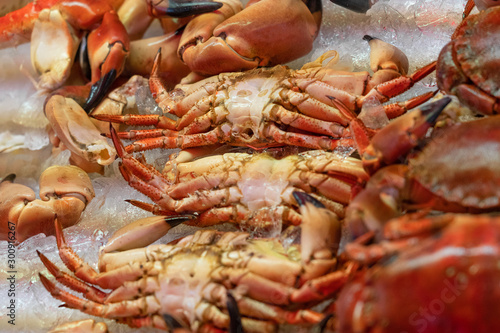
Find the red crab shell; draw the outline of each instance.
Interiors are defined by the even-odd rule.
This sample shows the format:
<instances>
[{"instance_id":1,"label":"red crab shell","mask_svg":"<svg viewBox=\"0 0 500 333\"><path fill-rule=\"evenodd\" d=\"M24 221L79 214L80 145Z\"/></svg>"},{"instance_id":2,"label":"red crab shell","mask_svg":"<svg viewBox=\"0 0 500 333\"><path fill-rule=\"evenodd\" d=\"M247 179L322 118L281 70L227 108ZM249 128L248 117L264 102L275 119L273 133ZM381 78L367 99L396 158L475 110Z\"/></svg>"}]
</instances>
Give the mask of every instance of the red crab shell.
<instances>
[{"instance_id":1,"label":"red crab shell","mask_svg":"<svg viewBox=\"0 0 500 333\"><path fill-rule=\"evenodd\" d=\"M476 109L483 113L491 108L490 102L494 104L494 109L498 112L498 102L494 101L500 97L500 55L497 47L500 43L500 5L483 11L476 15L469 16L457 31L453 40L443 48L438 60L437 69L438 87L446 92L458 95L460 99L471 107ZM481 94L486 94L482 98ZM478 90L474 90L477 86Z\"/></svg>"},{"instance_id":2,"label":"red crab shell","mask_svg":"<svg viewBox=\"0 0 500 333\"><path fill-rule=\"evenodd\" d=\"M454 125L444 130L428 144L418 156L410 160L410 176L416 179L423 187L449 202L457 203L465 207L472 207L482 209L486 209L500 206L500 155L496 152L500 151L500 117L494 116Z\"/></svg>"},{"instance_id":3,"label":"red crab shell","mask_svg":"<svg viewBox=\"0 0 500 333\"><path fill-rule=\"evenodd\" d=\"M500 217L466 215L452 215L454 220L440 233L428 238L369 270L342 290L337 303L337 328L339 332L482 332L500 332L500 322L498 315L500 308L500 258L499 254L500 234Z\"/></svg>"}]
</instances>

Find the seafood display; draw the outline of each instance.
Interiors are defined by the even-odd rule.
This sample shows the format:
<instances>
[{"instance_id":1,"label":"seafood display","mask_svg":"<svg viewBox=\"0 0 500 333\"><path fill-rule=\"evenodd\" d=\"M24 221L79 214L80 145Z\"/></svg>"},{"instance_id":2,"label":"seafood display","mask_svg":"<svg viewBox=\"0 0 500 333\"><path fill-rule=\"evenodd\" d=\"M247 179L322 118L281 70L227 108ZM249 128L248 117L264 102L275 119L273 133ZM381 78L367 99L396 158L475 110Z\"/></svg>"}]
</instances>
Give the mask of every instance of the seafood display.
<instances>
[{"instance_id":1,"label":"seafood display","mask_svg":"<svg viewBox=\"0 0 500 333\"><path fill-rule=\"evenodd\" d=\"M6 97L0 96L0 246L0 292L8 296L0 316L0 331L47 332L404 332L493 332L500 328L495 316L499 308L497 223L500 203L498 97L497 52L499 7L496 1L371 1L267 0L253 1L47 0L30 3L0 17L0 54L18 54L0 75ZM30 90L20 89L16 82L29 81Z\"/></svg>"}]
</instances>

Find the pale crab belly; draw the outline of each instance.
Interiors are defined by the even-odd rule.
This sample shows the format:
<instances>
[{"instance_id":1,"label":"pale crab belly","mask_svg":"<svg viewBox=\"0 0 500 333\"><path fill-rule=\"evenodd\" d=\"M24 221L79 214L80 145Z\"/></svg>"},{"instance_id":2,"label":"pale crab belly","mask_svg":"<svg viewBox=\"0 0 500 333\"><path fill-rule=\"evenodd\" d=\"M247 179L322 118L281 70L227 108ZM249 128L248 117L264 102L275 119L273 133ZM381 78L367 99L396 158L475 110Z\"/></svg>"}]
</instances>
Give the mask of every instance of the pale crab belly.
<instances>
[{"instance_id":1,"label":"pale crab belly","mask_svg":"<svg viewBox=\"0 0 500 333\"><path fill-rule=\"evenodd\" d=\"M260 170L257 168L247 171L243 173L240 181L238 181L237 185L242 195L241 203L247 207L252 211L255 211L267 207L275 207L283 204L285 198L290 195L292 190L288 179L288 172L276 170L271 171L262 164Z\"/></svg>"},{"instance_id":2,"label":"pale crab belly","mask_svg":"<svg viewBox=\"0 0 500 333\"><path fill-rule=\"evenodd\" d=\"M262 129L261 124L266 121L264 111L272 101L270 96L276 89L278 80L271 78L252 78L243 80L228 88L228 98L224 105L227 112L226 118L229 124L226 127L226 131L230 131L232 135L237 135L244 140L260 140L264 139L260 133Z\"/></svg>"},{"instance_id":3,"label":"pale crab belly","mask_svg":"<svg viewBox=\"0 0 500 333\"><path fill-rule=\"evenodd\" d=\"M202 253L186 253L185 255L177 256L174 261L164 262L163 272L158 275L159 289L154 293L161 306L160 314L169 314L178 320L182 320L188 323L192 326L198 319L196 315L197 308L203 301L204 289L210 282L210 274L220 264L218 255L209 251L205 251Z\"/></svg>"}]
</instances>

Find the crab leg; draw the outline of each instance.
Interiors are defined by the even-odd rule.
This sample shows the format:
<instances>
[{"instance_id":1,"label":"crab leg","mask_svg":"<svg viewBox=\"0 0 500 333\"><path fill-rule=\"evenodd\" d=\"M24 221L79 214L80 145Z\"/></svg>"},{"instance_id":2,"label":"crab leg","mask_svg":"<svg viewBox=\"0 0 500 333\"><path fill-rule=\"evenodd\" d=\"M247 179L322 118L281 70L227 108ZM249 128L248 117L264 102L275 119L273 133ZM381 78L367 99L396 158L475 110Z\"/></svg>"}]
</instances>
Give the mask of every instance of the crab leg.
<instances>
[{"instance_id":1,"label":"crab leg","mask_svg":"<svg viewBox=\"0 0 500 333\"><path fill-rule=\"evenodd\" d=\"M194 125L199 122L201 124L198 126L203 127L201 123L206 123L210 124L210 118L216 119L221 116L219 114L222 107L216 106L211 110L212 105L217 105L216 97L215 95L211 95L201 99L182 116L178 121L177 125L177 129L185 129L186 133L184 134L197 133L196 129L190 129L194 122ZM206 124L205 129L209 127ZM219 96L220 99L222 96Z\"/></svg>"},{"instance_id":2,"label":"crab leg","mask_svg":"<svg viewBox=\"0 0 500 333\"><path fill-rule=\"evenodd\" d=\"M149 82L150 89L155 100L160 108L165 112L172 113L179 117L181 117L197 103L201 100L207 97L217 90L218 86L220 85L218 76L205 79L191 85L189 85L184 91L182 85L178 85L174 91L175 95L171 94L167 89L161 76L160 66L162 57L162 50L159 49L155 58L154 61ZM181 96L183 97L179 103L175 103Z\"/></svg>"},{"instance_id":3,"label":"crab leg","mask_svg":"<svg viewBox=\"0 0 500 333\"><path fill-rule=\"evenodd\" d=\"M299 111L308 116L316 119L320 119L325 121L338 123L343 126L347 126L350 120L354 119L356 117L349 109L349 112L344 112L327 104L329 100L322 98L322 101L321 101L306 93L298 92L291 90L287 91L285 100L289 100L291 104L297 107ZM320 96L324 96L324 91L318 95ZM327 84L323 88L328 89Z\"/></svg>"},{"instance_id":4,"label":"crab leg","mask_svg":"<svg viewBox=\"0 0 500 333\"><path fill-rule=\"evenodd\" d=\"M434 96L438 91L431 91L407 100L403 102L399 102L385 105L383 107L388 118L389 119L393 119L400 116L405 113L409 110L414 108L424 103Z\"/></svg>"},{"instance_id":5,"label":"crab leg","mask_svg":"<svg viewBox=\"0 0 500 333\"><path fill-rule=\"evenodd\" d=\"M97 114L93 114L92 117L98 120L105 122L110 122L124 124L128 125L147 126L154 126L161 129L177 130L176 121L169 117L156 115L135 115L131 114L123 115Z\"/></svg>"},{"instance_id":6,"label":"crab leg","mask_svg":"<svg viewBox=\"0 0 500 333\"><path fill-rule=\"evenodd\" d=\"M240 204L224 207L214 207L200 214L195 225L202 227L214 225L224 222L228 222L241 223L238 221L247 220L252 217L248 225L257 228L265 228L274 222L269 222L266 220L277 221L282 221L283 224L288 225L300 225L302 221L301 215L286 206L277 206L270 209L266 209L262 212L260 209L257 213L250 212L248 208ZM264 219L259 219L259 213L263 213Z\"/></svg>"},{"instance_id":7,"label":"crab leg","mask_svg":"<svg viewBox=\"0 0 500 333\"><path fill-rule=\"evenodd\" d=\"M269 111L269 119L276 121L276 122L288 125L298 129L334 137L340 137L344 135L345 127L335 122L325 121L306 116L299 113L290 111L281 106L275 105L277 106L271 106Z\"/></svg>"},{"instance_id":8,"label":"crab leg","mask_svg":"<svg viewBox=\"0 0 500 333\"><path fill-rule=\"evenodd\" d=\"M150 138L136 141L132 144L126 147L128 153L159 148L179 148L183 149L188 148L206 145L211 145L220 142L226 142L230 138L225 138L224 134L218 127L206 133L195 134L182 136L179 135L168 137Z\"/></svg>"},{"instance_id":9,"label":"crab leg","mask_svg":"<svg viewBox=\"0 0 500 333\"><path fill-rule=\"evenodd\" d=\"M391 80L386 82L381 83L372 88L367 94L357 99L356 104L358 108L361 108L364 102L372 98L375 98L382 103L383 103L394 97L403 93L409 89L417 82L421 80L427 76L431 73L436 69L436 62L433 62L419 69L410 76L402 76Z\"/></svg>"},{"instance_id":10,"label":"crab leg","mask_svg":"<svg viewBox=\"0 0 500 333\"><path fill-rule=\"evenodd\" d=\"M169 149L174 148L186 149L194 147L211 145L217 143L223 143L231 141L231 137L226 135L221 125L208 132L204 133L181 135L178 133L174 136L141 139L126 147L128 153L159 148ZM266 138L272 138L277 142L273 145L289 145L300 146L312 149L325 149L330 151L342 146L348 147L352 146L352 140L348 138L333 139L328 136L318 136L292 132L288 132L281 130L273 123L269 123L269 125L264 131L260 140L262 143L253 144L254 148L261 145L270 146ZM244 142L237 145L245 146ZM175 134L175 132L169 132L169 134Z\"/></svg>"},{"instance_id":11,"label":"crab leg","mask_svg":"<svg viewBox=\"0 0 500 333\"><path fill-rule=\"evenodd\" d=\"M345 204L349 203L352 185L352 183L347 183L341 180L332 177L328 175L302 171L303 172L297 172L291 175L290 182L296 186L306 191L310 187L316 190L331 200ZM301 185L306 184L308 185Z\"/></svg>"},{"instance_id":12,"label":"crab leg","mask_svg":"<svg viewBox=\"0 0 500 333\"><path fill-rule=\"evenodd\" d=\"M64 272L60 271L55 264L54 264L44 255L37 250L37 253L42 262L49 271L56 279L57 281L73 290L83 294L85 298L97 302L103 302L109 294L106 293L92 286L87 284Z\"/></svg>"},{"instance_id":13,"label":"crab leg","mask_svg":"<svg viewBox=\"0 0 500 333\"><path fill-rule=\"evenodd\" d=\"M275 125L271 123L264 134L265 137L273 138L278 144L297 146L313 149L323 149L331 151L338 147L352 147L353 141L347 138L333 139L326 136L317 136L291 132L286 132L280 129Z\"/></svg>"}]
</instances>

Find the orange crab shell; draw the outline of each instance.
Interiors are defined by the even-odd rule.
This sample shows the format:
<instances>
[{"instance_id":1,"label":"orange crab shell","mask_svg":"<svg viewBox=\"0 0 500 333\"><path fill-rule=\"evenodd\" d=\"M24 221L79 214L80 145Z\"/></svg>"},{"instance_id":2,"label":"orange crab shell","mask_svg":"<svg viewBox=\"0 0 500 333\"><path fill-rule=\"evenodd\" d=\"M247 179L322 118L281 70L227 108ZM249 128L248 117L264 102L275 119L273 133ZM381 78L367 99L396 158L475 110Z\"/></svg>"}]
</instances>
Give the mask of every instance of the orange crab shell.
<instances>
[{"instance_id":1,"label":"orange crab shell","mask_svg":"<svg viewBox=\"0 0 500 333\"><path fill-rule=\"evenodd\" d=\"M500 96L500 73L498 69L500 65L500 58L495 45L500 45L500 6L496 6L469 17L464 22L455 33L455 38L443 48L438 58L437 75L439 88L448 93L457 95L461 101L470 107L482 113L496 113L500 107L497 100Z\"/></svg>"}]
</instances>

